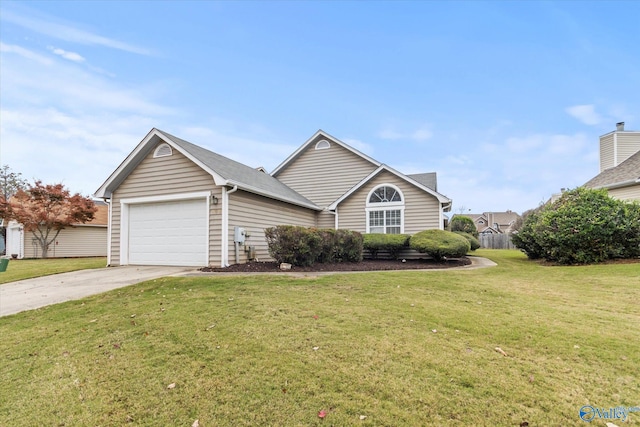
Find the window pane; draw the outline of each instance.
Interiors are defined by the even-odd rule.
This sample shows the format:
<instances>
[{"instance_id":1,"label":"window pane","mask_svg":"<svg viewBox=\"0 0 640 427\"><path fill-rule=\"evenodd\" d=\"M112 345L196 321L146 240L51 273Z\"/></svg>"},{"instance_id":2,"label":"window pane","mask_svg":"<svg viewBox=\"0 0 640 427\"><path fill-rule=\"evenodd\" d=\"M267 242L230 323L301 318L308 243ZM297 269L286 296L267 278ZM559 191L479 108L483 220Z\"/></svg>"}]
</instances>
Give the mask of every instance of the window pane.
<instances>
[{"instance_id":1,"label":"window pane","mask_svg":"<svg viewBox=\"0 0 640 427\"><path fill-rule=\"evenodd\" d=\"M386 211L386 225L389 226L400 226L401 224L401 211L399 210L395 210L391 211Z\"/></svg>"},{"instance_id":2,"label":"window pane","mask_svg":"<svg viewBox=\"0 0 640 427\"><path fill-rule=\"evenodd\" d=\"M369 214L369 223L370 227L377 227L384 226L384 211L371 211Z\"/></svg>"},{"instance_id":3,"label":"window pane","mask_svg":"<svg viewBox=\"0 0 640 427\"><path fill-rule=\"evenodd\" d=\"M400 227L387 227L386 231L388 235L389 234L400 234Z\"/></svg>"}]
</instances>

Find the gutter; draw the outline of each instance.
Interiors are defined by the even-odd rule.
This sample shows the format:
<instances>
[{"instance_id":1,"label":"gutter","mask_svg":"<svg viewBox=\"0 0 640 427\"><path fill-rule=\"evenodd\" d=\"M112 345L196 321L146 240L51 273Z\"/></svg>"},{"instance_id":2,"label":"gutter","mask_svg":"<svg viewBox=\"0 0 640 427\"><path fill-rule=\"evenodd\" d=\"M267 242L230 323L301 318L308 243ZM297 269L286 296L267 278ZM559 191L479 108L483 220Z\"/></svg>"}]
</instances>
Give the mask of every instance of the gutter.
<instances>
[{"instance_id":1,"label":"gutter","mask_svg":"<svg viewBox=\"0 0 640 427\"><path fill-rule=\"evenodd\" d=\"M224 185L222 188L222 203L221 226L221 230L222 234L221 238L222 242L221 253L221 267L229 267L228 256L229 258L229 242L228 238L229 232L229 216L228 212L229 206L229 199L228 195L233 193L238 190L238 185L234 185L232 189L228 190Z\"/></svg>"}]
</instances>

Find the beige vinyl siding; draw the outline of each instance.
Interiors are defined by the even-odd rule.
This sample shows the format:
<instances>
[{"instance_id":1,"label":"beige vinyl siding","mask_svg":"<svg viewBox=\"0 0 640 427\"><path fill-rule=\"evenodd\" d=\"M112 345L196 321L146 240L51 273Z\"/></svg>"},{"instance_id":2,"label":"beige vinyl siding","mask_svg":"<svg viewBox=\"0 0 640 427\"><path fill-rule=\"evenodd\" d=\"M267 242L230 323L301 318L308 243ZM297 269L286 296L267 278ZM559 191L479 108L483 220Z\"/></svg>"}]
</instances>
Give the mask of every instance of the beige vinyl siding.
<instances>
[{"instance_id":1,"label":"beige vinyl siding","mask_svg":"<svg viewBox=\"0 0 640 427\"><path fill-rule=\"evenodd\" d=\"M327 228L334 229L335 227L335 215L329 212L325 211L321 212L319 212L317 216L317 227L320 228Z\"/></svg>"},{"instance_id":2,"label":"beige vinyl siding","mask_svg":"<svg viewBox=\"0 0 640 427\"><path fill-rule=\"evenodd\" d=\"M107 226L69 226L61 231L49 248L47 257L52 258L75 257L94 257L107 255ZM42 252L40 245L36 242L32 232L24 232L24 258L41 258ZM53 230L51 236L56 232Z\"/></svg>"},{"instance_id":3,"label":"beige vinyl siding","mask_svg":"<svg viewBox=\"0 0 640 427\"><path fill-rule=\"evenodd\" d=\"M240 245L239 256L239 263L246 263L248 258L244 247L255 246L257 258L262 261L270 259L264 232L265 228L281 225L296 225L308 227L316 226L316 215L314 211L239 190L229 195L229 228L228 232L229 240L229 264L235 264L234 230L236 226L243 227L250 235L245 241L245 245Z\"/></svg>"},{"instance_id":4,"label":"beige vinyl siding","mask_svg":"<svg viewBox=\"0 0 640 427\"><path fill-rule=\"evenodd\" d=\"M636 185L608 190L608 194L612 197L620 200L624 200L631 201L635 200L640 202L640 184Z\"/></svg>"},{"instance_id":5,"label":"beige vinyl siding","mask_svg":"<svg viewBox=\"0 0 640 427\"><path fill-rule=\"evenodd\" d=\"M616 162L616 166L617 165L623 162L640 150L640 132L618 132L616 138L617 149L616 151L617 157Z\"/></svg>"},{"instance_id":6,"label":"beige vinyl siding","mask_svg":"<svg viewBox=\"0 0 640 427\"><path fill-rule=\"evenodd\" d=\"M404 233L413 234L426 229L441 229L440 216L440 204L436 197L429 194L409 183L388 172L383 171L341 203L338 207L339 229L349 229L365 233L367 219L366 210L366 198L372 189L383 184L393 184L403 192L405 206L404 211Z\"/></svg>"},{"instance_id":7,"label":"beige vinyl siding","mask_svg":"<svg viewBox=\"0 0 640 427\"><path fill-rule=\"evenodd\" d=\"M340 197L374 170L376 166L367 160L335 143L329 140L331 145L330 149L315 150L316 141L313 141L297 158L276 176L279 180L319 206L325 208Z\"/></svg>"},{"instance_id":8,"label":"beige vinyl siding","mask_svg":"<svg viewBox=\"0 0 640 427\"><path fill-rule=\"evenodd\" d=\"M124 199L141 197L170 195L206 191L211 191L214 196L221 200L221 188L215 186L212 176L176 150L168 157L153 158L154 147L149 154L124 181L113 194L112 205L111 261L111 265L119 265L120 255L120 220L121 210L120 201ZM215 205L211 204L210 219L209 262L213 265L220 265L221 255L221 204Z\"/></svg>"},{"instance_id":9,"label":"beige vinyl siding","mask_svg":"<svg viewBox=\"0 0 640 427\"><path fill-rule=\"evenodd\" d=\"M600 172L615 166L614 155L614 134L612 133L600 137Z\"/></svg>"}]
</instances>

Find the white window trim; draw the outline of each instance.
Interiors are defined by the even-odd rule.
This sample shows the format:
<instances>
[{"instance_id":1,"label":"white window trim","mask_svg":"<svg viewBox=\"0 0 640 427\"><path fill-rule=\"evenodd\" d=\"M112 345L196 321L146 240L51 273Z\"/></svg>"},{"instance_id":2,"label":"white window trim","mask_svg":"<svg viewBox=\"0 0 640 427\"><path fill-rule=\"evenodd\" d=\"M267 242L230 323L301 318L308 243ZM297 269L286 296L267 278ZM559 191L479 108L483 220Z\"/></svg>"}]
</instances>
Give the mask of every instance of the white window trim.
<instances>
[{"instance_id":1,"label":"white window trim","mask_svg":"<svg viewBox=\"0 0 640 427\"><path fill-rule=\"evenodd\" d=\"M173 152L172 148L168 143L164 142L157 146L155 150L154 149L154 153L153 157L156 158L167 157L172 156ZM160 154L161 150L165 149L168 148L168 153L161 153Z\"/></svg>"},{"instance_id":2,"label":"white window trim","mask_svg":"<svg viewBox=\"0 0 640 427\"><path fill-rule=\"evenodd\" d=\"M388 183L383 183L372 188L367 195L365 209L365 214L366 234L370 233L370 227L369 216L370 212L374 211L401 210L400 227L400 234L404 234L405 217L405 198L403 192L396 185ZM394 189L401 196L401 202L370 202L371 195L378 189L382 187L389 187ZM386 230L386 224L385 226L385 232Z\"/></svg>"},{"instance_id":3,"label":"white window trim","mask_svg":"<svg viewBox=\"0 0 640 427\"><path fill-rule=\"evenodd\" d=\"M365 208L366 228L366 233L369 234L370 232L369 213L373 211L384 211L391 210L395 211L400 210L401 212L400 230L400 234L404 234L404 215L405 207L397 205L397 201L395 206L390 206L392 205L385 204L384 208L377 207L375 208L371 208L369 207ZM387 227L385 224L385 229Z\"/></svg>"},{"instance_id":4,"label":"white window trim","mask_svg":"<svg viewBox=\"0 0 640 427\"><path fill-rule=\"evenodd\" d=\"M330 142L324 139L319 141L315 144L315 149L318 150L322 150L329 149L331 146Z\"/></svg>"},{"instance_id":5,"label":"white window trim","mask_svg":"<svg viewBox=\"0 0 640 427\"><path fill-rule=\"evenodd\" d=\"M121 210L120 215L120 260L119 265L129 265L129 211L130 205L149 203L200 199L205 198L207 211L206 216L207 220L206 245L206 263L208 266L210 255L210 220L211 192L194 192L188 193L132 198L120 199Z\"/></svg>"}]
</instances>

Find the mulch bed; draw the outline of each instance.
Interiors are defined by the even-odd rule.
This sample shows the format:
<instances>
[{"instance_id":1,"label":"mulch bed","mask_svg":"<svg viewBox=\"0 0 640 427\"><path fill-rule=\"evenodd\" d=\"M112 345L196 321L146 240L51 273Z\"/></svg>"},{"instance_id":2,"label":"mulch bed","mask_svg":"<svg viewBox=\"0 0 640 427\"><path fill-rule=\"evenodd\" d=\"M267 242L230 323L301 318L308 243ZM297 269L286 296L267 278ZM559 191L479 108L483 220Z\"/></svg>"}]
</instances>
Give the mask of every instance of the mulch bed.
<instances>
[{"instance_id":1,"label":"mulch bed","mask_svg":"<svg viewBox=\"0 0 640 427\"><path fill-rule=\"evenodd\" d=\"M223 268L204 267L199 270L203 272L245 272L249 273L262 272L325 272L358 271L378 271L401 270L430 269L437 269L458 267L472 264L471 260L466 257L461 258L451 259L441 261L437 261L432 259L423 259L407 260L403 262L400 260L366 260L356 263L319 263L306 267L293 266L291 270L284 271L279 268L279 264L275 262L251 262L244 264L236 264Z\"/></svg>"}]
</instances>

